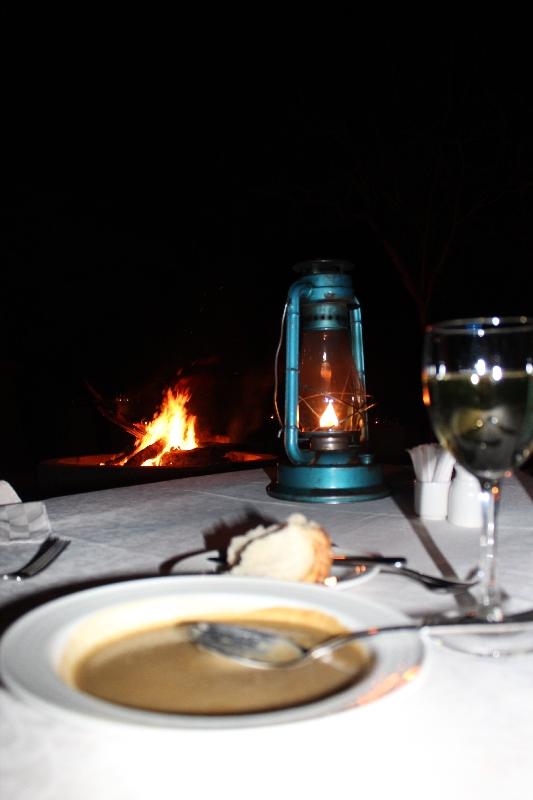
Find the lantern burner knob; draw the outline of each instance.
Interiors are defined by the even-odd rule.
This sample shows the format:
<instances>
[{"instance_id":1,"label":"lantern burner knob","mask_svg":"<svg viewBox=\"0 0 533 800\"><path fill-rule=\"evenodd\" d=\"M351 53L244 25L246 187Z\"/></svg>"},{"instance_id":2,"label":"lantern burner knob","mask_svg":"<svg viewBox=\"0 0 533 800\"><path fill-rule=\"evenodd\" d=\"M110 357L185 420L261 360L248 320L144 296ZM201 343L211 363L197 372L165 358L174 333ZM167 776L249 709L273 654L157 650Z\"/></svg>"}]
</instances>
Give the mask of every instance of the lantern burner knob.
<instances>
[{"instance_id":1,"label":"lantern burner knob","mask_svg":"<svg viewBox=\"0 0 533 800\"><path fill-rule=\"evenodd\" d=\"M342 451L347 450L353 442L354 436L354 432L348 431L315 431L309 435L309 445L310 449L318 451Z\"/></svg>"}]
</instances>

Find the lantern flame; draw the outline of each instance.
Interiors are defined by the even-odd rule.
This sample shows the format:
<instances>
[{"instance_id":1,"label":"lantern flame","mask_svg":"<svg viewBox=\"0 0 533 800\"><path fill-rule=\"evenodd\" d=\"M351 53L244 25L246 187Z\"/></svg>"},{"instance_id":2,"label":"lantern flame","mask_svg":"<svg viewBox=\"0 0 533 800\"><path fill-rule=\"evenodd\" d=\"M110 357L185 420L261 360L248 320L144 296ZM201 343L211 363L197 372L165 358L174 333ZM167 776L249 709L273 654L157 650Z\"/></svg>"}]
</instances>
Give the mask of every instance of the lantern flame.
<instances>
[{"instance_id":1,"label":"lantern flame","mask_svg":"<svg viewBox=\"0 0 533 800\"><path fill-rule=\"evenodd\" d=\"M339 421L333 407L333 401L329 399L326 399L326 408L324 412L321 416L319 422L320 427L329 429L333 427L337 426Z\"/></svg>"}]
</instances>

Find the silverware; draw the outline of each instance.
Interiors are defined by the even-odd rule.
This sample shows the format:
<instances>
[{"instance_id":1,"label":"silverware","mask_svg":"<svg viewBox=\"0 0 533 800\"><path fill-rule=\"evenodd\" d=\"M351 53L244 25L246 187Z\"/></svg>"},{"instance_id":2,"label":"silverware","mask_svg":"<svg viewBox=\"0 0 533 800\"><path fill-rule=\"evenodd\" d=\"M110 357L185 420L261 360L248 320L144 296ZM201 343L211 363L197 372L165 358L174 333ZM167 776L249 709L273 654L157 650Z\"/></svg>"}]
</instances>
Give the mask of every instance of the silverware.
<instances>
[{"instance_id":1,"label":"silverware","mask_svg":"<svg viewBox=\"0 0 533 800\"><path fill-rule=\"evenodd\" d=\"M401 556L362 556L350 554L336 554L332 557L334 564L358 567L378 567L379 571L389 574L397 574L414 580L422 584L428 589L435 592L451 593L464 591L476 585L479 581L477 574L472 577L463 580L426 574L408 567L406 558ZM224 557L208 557L208 560L217 563L217 573L221 574L227 572L231 569Z\"/></svg>"},{"instance_id":2,"label":"silverware","mask_svg":"<svg viewBox=\"0 0 533 800\"><path fill-rule=\"evenodd\" d=\"M52 563L70 543L70 540L51 536L44 541L31 559L18 570L0 575L1 580L13 580L20 582L39 573Z\"/></svg>"},{"instance_id":3,"label":"silverware","mask_svg":"<svg viewBox=\"0 0 533 800\"><path fill-rule=\"evenodd\" d=\"M418 581L430 590L438 592L460 592L472 587L480 581L477 575L463 580L425 574L406 566L406 559L401 557L363 557L347 554L336 554L333 558L334 563L357 566L377 566L380 572L391 574L397 574Z\"/></svg>"},{"instance_id":4,"label":"silverware","mask_svg":"<svg viewBox=\"0 0 533 800\"><path fill-rule=\"evenodd\" d=\"M276 632L230 624L198 622L188 625L189 639L202 648L254 667L273 668L297 666L306 660L316 660L328 655L335 650L355 640L363 639L386 633L411 632L437 634L489 634L516 633L533 630L533 610L502 622L492 622L480 621L473 618L434 622L426 619L419 623L367 628L330 638L312 648L305 648L290 638Z\"/></svg>"},{"instance_id":5,"label":"silverware","mask_svg":"<svg viewBox=\"0 0 533 800\"><path fill-rule=\"evenodd\" d=\"M378 565L397 567L405 566L407 563L407 558L400 556L362 556L346 554L334 554L333 560L339 562L345 562L349 564Z\"/></svg>"}]
</instances>

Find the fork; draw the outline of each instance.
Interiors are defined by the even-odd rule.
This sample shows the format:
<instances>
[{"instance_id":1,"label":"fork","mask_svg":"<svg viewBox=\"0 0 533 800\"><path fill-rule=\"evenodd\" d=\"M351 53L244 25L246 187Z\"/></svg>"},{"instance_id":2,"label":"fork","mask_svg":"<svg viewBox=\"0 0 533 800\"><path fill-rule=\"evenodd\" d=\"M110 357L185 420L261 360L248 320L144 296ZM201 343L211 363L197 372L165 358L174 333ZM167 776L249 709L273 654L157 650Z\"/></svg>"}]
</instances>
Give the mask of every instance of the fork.
<instances>
[{"instance_id":1,"label":"fork","mask_svg":"<svg viewBox=\"0 0 533 800\"><path fill-rule=\"evenodd\" d=\"M334 556L334 562L357 566L377 566L378 570L385 573L401 575L422 583L427 589L437 592L460 592L472 587L480 581L476 571L473 577L468 577L464 580L431 575L420 572L406 566L405 559L400 558L364 557L338 554Z\"/></svg>"},{"instance_id":2,"label":"fork","mask_svg":"<svg viewBox=\"0 0 533 800\"><path fill-rule=\"evenodd\" d=\"M44 541L31 559L18 570L0 575L0 580L13 580L21 583L25 579L33 576L43 570L57 558L70 543L70 540L51 536Z\"/></svg>"}]
</instances>

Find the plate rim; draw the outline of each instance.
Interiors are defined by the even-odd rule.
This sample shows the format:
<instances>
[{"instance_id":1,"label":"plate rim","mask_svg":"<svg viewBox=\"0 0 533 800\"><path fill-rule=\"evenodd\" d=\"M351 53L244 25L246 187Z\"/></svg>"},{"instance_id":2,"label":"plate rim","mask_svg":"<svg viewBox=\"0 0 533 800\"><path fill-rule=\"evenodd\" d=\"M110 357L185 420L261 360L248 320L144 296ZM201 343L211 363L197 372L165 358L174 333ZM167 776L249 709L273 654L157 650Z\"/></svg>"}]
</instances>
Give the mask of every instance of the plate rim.
<instances>
[{"instance_id":1,"label":"plate rim","mask_svg":"<svg viewBox=\"0 0 533 800\"><path fill-rule=\"evenodd\" d=\"M383 698L408 684L424 665L426 658L426 645L421 635L416 632L389 635L371 640L376 662L368 675L351 687L324 698L299 706L268 712L223 716L164 714L121 706L93 697L67 685L59 676L53 664L53 650L59 639L83 619L107 607L177 593L213 593L228 596L244 593L256 598L256 602L283 602L314 607L345 620L354 614L375 613L379 624L412 621L402 612L378 603L341 592L325 592L318 585L234 576L230 583L224 576L203 575L197 576L178 575L116 582L79 591L49 601L25 613L9 626L0 641L0 676L9 692L23 701L43 710L81 721L117 724L136 729L218 729L222 730L290 723L316 718L359 707ZM406 662L402 674L410 673L410 678L387 684L386 676L398 672L398 664L390 665L394 641L399 636L403 639ZM382 691L375 690L381 679L385 687Z\"/></svg>"}]
</instances>

